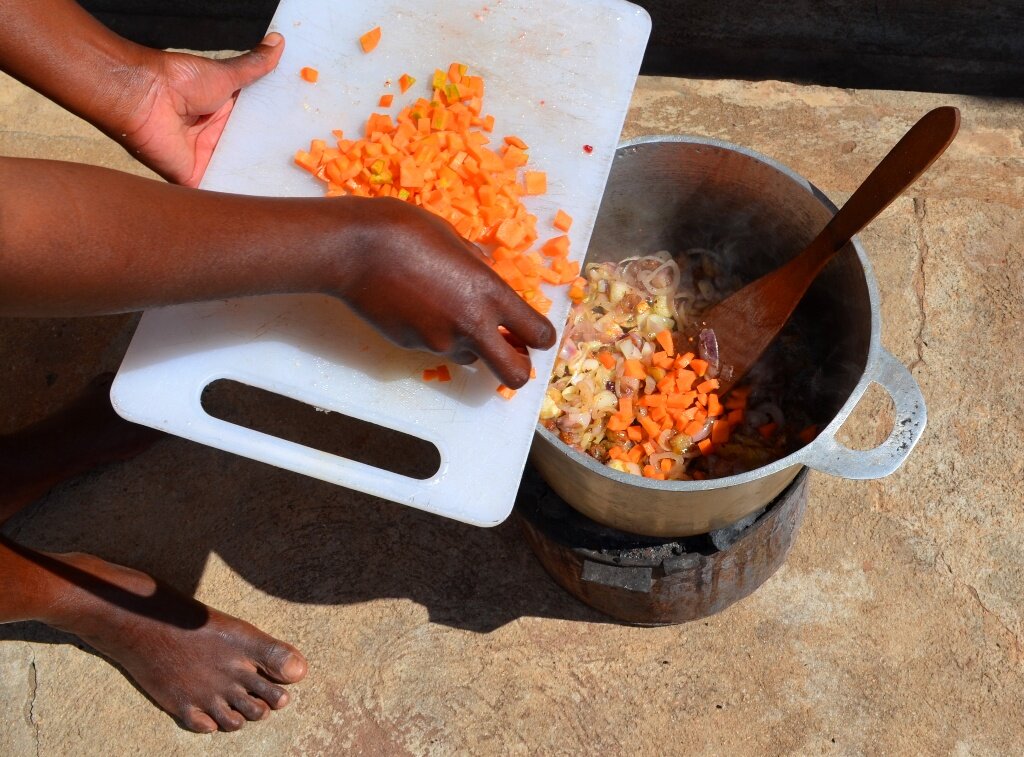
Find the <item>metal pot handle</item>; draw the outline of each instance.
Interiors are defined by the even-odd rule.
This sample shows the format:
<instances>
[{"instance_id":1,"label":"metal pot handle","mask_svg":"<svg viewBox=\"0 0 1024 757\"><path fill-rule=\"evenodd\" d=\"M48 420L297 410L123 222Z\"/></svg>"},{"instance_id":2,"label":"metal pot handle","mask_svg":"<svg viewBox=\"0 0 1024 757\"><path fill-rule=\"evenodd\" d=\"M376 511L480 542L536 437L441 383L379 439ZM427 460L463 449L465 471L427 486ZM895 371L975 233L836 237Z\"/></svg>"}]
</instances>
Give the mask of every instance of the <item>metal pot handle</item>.
<instances>
[{"instance_id":1,"label":"metal pot handle","mask_svg":"<svg viewBox=\"0 0 1024 757\"><path fill-rule=\"evenodd\" d=\"M815 470L849 479L877 479L893 473L905 460L921 437L927 421L927 414L924 398L917 383L908 369L884 348L879 348L877 359L868 367L868 379L882 387L890 396L895 406L895 417L893 430L879 446L869 450L853 450L837 441L835 436L845 419L825 431L807 447L808 454L802 463Z\"/></svg>"}]
</instances>

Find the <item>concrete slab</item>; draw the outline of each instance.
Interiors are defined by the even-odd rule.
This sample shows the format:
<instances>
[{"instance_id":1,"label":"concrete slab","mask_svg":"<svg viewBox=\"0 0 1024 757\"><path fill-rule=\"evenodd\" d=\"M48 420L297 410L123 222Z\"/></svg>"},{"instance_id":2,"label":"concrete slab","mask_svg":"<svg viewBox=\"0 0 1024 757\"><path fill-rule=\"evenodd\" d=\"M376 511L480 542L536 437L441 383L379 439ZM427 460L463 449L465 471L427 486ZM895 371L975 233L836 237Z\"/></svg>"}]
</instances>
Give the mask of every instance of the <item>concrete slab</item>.
<instances>
[{"instance_id":1,"label":"concrete slab","mask_svg":"<svg viewBox=\"0 0 1024 757\"><path fill-rule=\"evenodd\" d=\"M137 459L65 484L6 527L4 533L37 548L86 551L141 568L302 648L312 666L291 707L236 734L201 737L180 730L108 663L61 635L31 623L0 627L0 754L565 754L585 752L1013 754L1023 738L1024 516L1020 508L1024 429L1018 407L1024 386L1018 315L1024 307L1022 208L1024 201L1024 104L957 97L733 82L643 78L639 83L625 134L686 133L720 137L761 151L796 169L840 203L912 121L931 106L952 102L964 111L962 135L930 173L862 235L882 290L884 344L914 370L929 402L930 424L920 445L900 472L879 482L851 482L813 474L807 518L788 563L760 591L717 617L679 627L642 630L614 625L574 602L548 579L513 526L476 530L179 440L166 440ZM98 371L117 367L135 320L122 318L0 321L0 433L54 411ZM0 81L0 153L69 158L140 172L120 148L8 79ZM847 439L863 446L885 434L892 417L880 392L870 394L849 424Z\"/></svg>"}]
</instances>

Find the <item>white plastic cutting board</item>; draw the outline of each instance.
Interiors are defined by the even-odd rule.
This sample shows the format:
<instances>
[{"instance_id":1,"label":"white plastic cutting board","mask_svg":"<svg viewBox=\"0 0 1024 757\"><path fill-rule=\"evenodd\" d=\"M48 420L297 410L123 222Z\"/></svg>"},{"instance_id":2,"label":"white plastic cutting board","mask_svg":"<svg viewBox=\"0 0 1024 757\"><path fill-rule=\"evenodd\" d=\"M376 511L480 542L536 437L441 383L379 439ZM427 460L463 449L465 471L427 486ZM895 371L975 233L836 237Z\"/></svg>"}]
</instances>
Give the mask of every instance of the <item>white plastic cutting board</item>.
<instances>
[{"instance_id":1,"label":"white plastic cutting board","mask_svg":"<svg viewBox=\"0 0 1024 757\"><path fill-rule=\"evenodd\" d=\"M113 406L127 419L264 462L475 525L493 526L510 514L556 350L533 353L538 377L508 401L494 393L498 380L484 368L452 368L451 383L422 382L422 370L443 362L436 356L394 348L330 297L289 295L252 298L154 310L144 314L112 389ZM315 138L330 140L333 128L357 135L383 92L395 93L394 114L403 103L427 94L433 71L457 60L485 78L484 112L495 115L494 144L507 134L519 135L530 147L531 166L548 173L548 195L526 199L543 238L559 207L575 218L570 234L573 259L583 259L651 26L646 11L622 0L282 0L270 28L286 35L286 47L277 71L242 92L202 184L205 189L261 195L320 196L323 185L292 164L292 156ZM438 446L441 468L428 480L413 479L237 426L207 415L199 400L207 384L224 377L417 436ZM372 54L362 53L357 37L379 24L383 30L382 42ZM563 288L557 290L549 317L561 329L570 307ZM417 78L417 85L401 96L396 83L404 72ZM319 69L319 82L312 86L298 77L304 65Z\"/></svg>"}]
</instances>

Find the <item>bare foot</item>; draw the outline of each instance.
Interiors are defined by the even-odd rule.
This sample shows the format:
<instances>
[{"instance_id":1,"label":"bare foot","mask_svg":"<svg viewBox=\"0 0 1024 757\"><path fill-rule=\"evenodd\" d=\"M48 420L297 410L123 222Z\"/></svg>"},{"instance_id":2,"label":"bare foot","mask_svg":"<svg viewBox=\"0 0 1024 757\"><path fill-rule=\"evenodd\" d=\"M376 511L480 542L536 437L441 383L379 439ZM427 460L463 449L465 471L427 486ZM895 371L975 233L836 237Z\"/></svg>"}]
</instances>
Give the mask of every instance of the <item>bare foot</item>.
<instances>
[{"instance_id":1,"label":"bare foot","mask_svg":"<svg viewBox=\"0 0 1024 757\"><path fill-rule=\"evenodd\" d=\"M93 380L79 398L55 414L34 425L6 436L0 436L0 523L40 497L56 485L100 465L129 459L143 451L163 436L161 432L123 420L113 410L108 396L114 374L104 374Z\"/></svg>"},{"instance_id":2,"label":"bare foot","mask_svg":"<svg viewBox=\"0 0 1024 757\"><path fill-rule=\"evenodd\" d=\"M217 611L157 583L146 574L84 554L38 555L66 583L67 591L59 605L59 617L45 622L75 635L122 666L137 684L160 706L190 730L202 733L239 730L247 720L261 720L287 704L290 696L280 684L296 683L306 675L307 662L294 647L271 637L243 621Z\"/></svg>"}]
</instances>

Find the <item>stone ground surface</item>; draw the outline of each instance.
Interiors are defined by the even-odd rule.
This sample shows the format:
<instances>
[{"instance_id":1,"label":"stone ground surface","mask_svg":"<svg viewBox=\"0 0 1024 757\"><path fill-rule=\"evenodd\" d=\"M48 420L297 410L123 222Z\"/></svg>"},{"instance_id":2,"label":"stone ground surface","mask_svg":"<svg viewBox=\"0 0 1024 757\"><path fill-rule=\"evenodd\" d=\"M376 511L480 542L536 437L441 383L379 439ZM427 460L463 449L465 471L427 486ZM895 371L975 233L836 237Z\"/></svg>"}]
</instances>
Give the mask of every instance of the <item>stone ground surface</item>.
<instances>
[{"instance_id":1,"label":"stone ground surface","mask_svg":"<svg viewBox=\"0 0 1024 757\"><path fill-rule=\"evenodd\" d=\"M930 419L921 443L898 473L880 481L854 482L812 474L809 512L788 563L753 596L706 621L658 629L619 627L574 602L547 578L513 524L480 531L177 439L167 439L139 458L65 484L5 528L5 533L37 548L89 551L140 568L298 645L310 659L310 673L287 710L232 735L195 736L180 729L104 659L39 625L0 627L0 754L477 754L594 753L1019 754L1024 732L1024 551L1021 311L1024 306L1024 150L1021 102L760 83L641 79L625 134L696 133L747 145L792 166L840 203L914 119L932 106L952 102L964 112L961 135L940 163L862 235L880 283L884 344L912 370L927 397ZM100 370L115 369L133 331L134 317L0 321L0 433L53 412ZM0 82L0 153L61 158L138 171L126 154L96 132L8 79ZM891 419L888 398L874 390L849 423L849 439L863 446L884 437Z\"/></svg>"}]
</instances>

